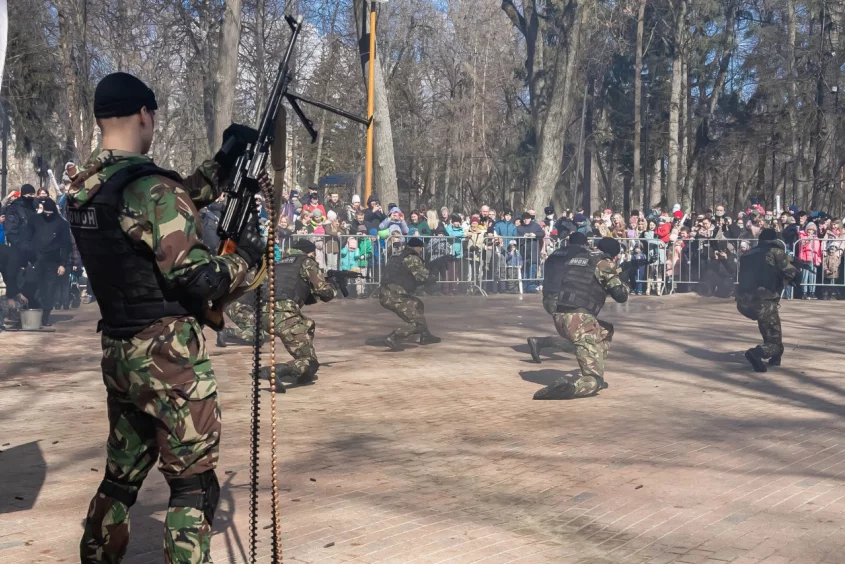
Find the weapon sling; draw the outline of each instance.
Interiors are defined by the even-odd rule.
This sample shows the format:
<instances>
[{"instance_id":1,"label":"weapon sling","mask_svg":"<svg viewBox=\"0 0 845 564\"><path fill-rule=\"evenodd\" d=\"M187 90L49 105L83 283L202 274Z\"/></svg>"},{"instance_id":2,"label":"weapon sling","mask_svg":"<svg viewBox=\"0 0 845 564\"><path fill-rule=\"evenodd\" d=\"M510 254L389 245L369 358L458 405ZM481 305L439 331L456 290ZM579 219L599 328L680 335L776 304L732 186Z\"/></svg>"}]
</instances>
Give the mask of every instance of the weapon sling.
<instances>
[{"instance_id":1,"label":"weapon sling","mask_svg":"<svg viewBox=\"0 0 845 564\"><path fill-rule=\"evenodd\" d=\"M275 374L276 357L275 338L275 231L278 221L285 165L286 115L282 102L286 100L300 119L314 142L317 138L317 133L299 105L299 101L313 105L369 127L372 122L323 103L313 101L288 91L293 76L288 64L302 25L303 18L286 15L285 19L291 29L291 35L267 104L262 113L258 139L236 163L231 183L226 190L226 204L217 230L221 238L220 250L223 254L234 252L240 235L247 226L250 215L254 213L253 197L259 190L257 179L266 166L268 153L274 173L272 193L265 195L269 221L267 233L267 244L264 260L252 282L230 298L237 298L247 290L255 289L255 330L253 353L250 447L249 520L249 562L254 564L257 560L258 502L260 438L261 352L263 329L263 315L269 315L270 363L271 520L272 536L271 556L273 564L283 562L279 501L276 399L277 388ZM222 323L222 303L217 303L208 314ZM264 300L262 283L266 275L268 282L268 300Z\"/></svg>"}]
</instances>

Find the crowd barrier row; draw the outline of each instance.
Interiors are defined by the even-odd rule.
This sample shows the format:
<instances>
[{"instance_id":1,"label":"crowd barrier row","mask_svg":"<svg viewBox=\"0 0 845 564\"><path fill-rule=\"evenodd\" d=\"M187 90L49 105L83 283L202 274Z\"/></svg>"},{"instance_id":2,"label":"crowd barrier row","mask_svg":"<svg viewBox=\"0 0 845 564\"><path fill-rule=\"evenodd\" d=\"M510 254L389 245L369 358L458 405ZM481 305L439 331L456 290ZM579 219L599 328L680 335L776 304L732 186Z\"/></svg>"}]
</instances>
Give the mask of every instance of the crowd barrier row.
<instances>
[{"instance_id":1,"label":"crowd barrier row","mask_svg":"<svg viewBox=\"0 0 845 564\"><path fill-rule=\"evenodd\" d=\"M445 294L532 293L541 290L546 257L557 249L562 242L550 238L540 241L530 237L505 237L480 234L465 236L420 236L424 243L423 257L427 262L445 255L456 257L437 277L437 290ZM633 293L659 296L679 292L694 291L707 295L729 296L738 280L740 257L757 243L752 239L683 239L668 242L644 239L618 239L622 248L620 262L637 258L651 258L651 264L623 273L623 277ZM353 295L367 297L381 284L384 266L389 258L404 249L407 238L396 236L383 239L374 236L306 234L279 238L280 251L286 250L298 239L305 238L315 243L317 263L325 270L355 270L367 276L349 284ZM811 243L819 246L822 263L812 270L802 270L802 285L796 289L788 287L783 294L786 299L817 294L820 287L823 293L845 290L844 260L845 239L821 239ZM800 252L800 240L788 253ZM592 247L601 239L593 238L588 242Z\"/></svg>"},{"instance_id":2,"label":"crowd barrier row","mask_svg":"<svg viewBox=\"0 0 845 564\"><path fill-rule=\"evenodd\" d=\"M457 258L437 278L439 291L445 294L530 293L541 290L546 257L557 249L562 242L549 238L542 241L529 237L508 237L480 234L461 236L423 236L423 257L427 262L447 254ZM665 295L678 292L695 291L703 294L729 296L739 277L739 258L757 243L754 239L680 239L673 242L642 238L638 239L618 239L622 248L619 262L640 258L652 259L651 264L624 273L623 277L633 293L647 295ZM368 277L356 281L357 295L368 295L381 283L383 268L389 258L404 249L408 237L396 236L385 239L362 235L311 235L288 236L278 241L283 251L299 238L306 238L314 242L317 248L316 259L323 269L358 270ZM821 264L811 271L802 271L802 285L796 292L789 288L784 292L785 299L817 293L816 287L830 289L845 288L842 257L845 252L845 239L824 239L815 241L820 246ZM787 254L793 255L803 243L799 241ZM592 238L588 243L594 247L599 238Z\"/></svg>"}]
</instances>

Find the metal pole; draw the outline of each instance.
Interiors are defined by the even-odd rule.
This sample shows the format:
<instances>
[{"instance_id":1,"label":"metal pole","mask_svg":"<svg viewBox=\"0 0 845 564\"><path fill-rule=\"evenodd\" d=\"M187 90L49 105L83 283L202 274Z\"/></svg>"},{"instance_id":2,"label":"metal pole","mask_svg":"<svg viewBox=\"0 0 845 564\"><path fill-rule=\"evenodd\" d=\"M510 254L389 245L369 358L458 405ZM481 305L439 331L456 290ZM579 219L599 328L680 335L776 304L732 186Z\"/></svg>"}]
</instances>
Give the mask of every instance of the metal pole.
<instances>
[{"instance_id":1,"label":"metal pole","mask_svg":"<svg viewBox=\"0 0 845 564\"><path fill-rule=\"evenodd\" d=\"M365 183L365 198L368 200L372 193L373 171L374 115L375 62L375 47L376 19L375 2L371 0L370 5L369 55L368 86L368 94L367 117L370 121L367 131L366 146Z\"/></svg>"},{"instance_id":2,"label":"metal pole","mask_svg":"<svg viewBox=\"0 0 845 564\"><path fill-rule=\"evenodd\" d=\"M0 177L3 177L0 181L0 199L5 199L7 192L7 183L8 167L7 154L9 131L8 104L5 99L0 102L0 111L2 111L2 153L0 157Z\"/></svg>"}]
</instances>

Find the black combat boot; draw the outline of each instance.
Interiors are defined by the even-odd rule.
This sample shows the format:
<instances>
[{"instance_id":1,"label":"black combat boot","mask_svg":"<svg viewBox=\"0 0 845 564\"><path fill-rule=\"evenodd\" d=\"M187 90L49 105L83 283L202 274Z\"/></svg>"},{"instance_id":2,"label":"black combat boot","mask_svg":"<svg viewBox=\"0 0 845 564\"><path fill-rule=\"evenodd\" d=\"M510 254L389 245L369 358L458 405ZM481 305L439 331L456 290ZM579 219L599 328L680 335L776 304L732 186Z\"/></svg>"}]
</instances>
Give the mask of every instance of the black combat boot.
<instances>
[{"instance_id":1,"label":"black combat boot","mask_svg":"<svg viewBox=\"0 0 845 564\"><path fill-rule=\"evenodd\" d=\"M394 351L400 351L401 347L394 333L389 334L384 340L384 345L390 349Z\"/></svg>"},{"instance_id":2,"label":"black combat boot","mask_svg":"<svg viewBox=\"0 0 845 564\"><path fill-rule=\"evenodd\" d=\"M746 359L750 362L754 370L762 373L767 372L767 368L763 362L763 354L762 350L759 346L753 348L746 351L745 355Z\"/></svg>"},{"instance_id":3,"label":"black combat boot","mask_svg":"<svg viewBox=\"0 0 845 564\"><path fill-rule=\"evenodd\" d=\"M422 345L436 344L441 342L442 339L433 335L426 329L420 335L419 340L419 344Z\"/></svg>"},{"instance_id":4,"label":"black combat boot","mask_svg":"<svg viewBox=\"0 0 845 564\"><path fill-rule=\"evenodd\" d=\"M541 363L540 355L540 351L543 346L545 346L546 338L529 337L527 341L529 347L529 351L531 355L533 362L537 363Z\"/></svg>"},{"instance_id":5,"label":"black combat boot","mask_svg":"<svg viewBox=\"0 0 845 564\"><path fill-rule=\"evenodd\" d=\"M281 377L279 372L284 373L285 367L290 368L285 364L279 364L275 366L275 371L268 366L261 367L259 370L259 378L269 380L272 374L275 378L276 390L277 393L286 393L285 387L280 379Z\"/></svg>"},{"instance_id":6,"label":"black combat boot","mask_svg":"<svg viewBox=\"0 0 845 564\"><path fill-rule=\"evenodd\" d=\"M219 347L223 347L223 348L227 347L226 339L224 333L225 329L221 329L221 330L217 332L216 339L216 346Z\"/></svg>"},{"instance_id":7,"label":"black combat boot","mask_svg":"<svg viewBox=\"0 0 845 564\"><path fill-rule=\"evenodd\" d=\"M771 366L780 366L781 364L781 356L773 356L768 360L768 364Z\"/></svg>"},{"instance_id":8,"label":"black combat boot","mask_svg":"<svg viewBox=\"0 0 845 564\"><path fill-rule=\"evenodd\" d=\"M559 378L550 386L545 387L535 393L533 397L534 400L562 400L574 398L577 389L574 383L578 377L570 377L564 376Z\"/></svg>"}]
</instances>

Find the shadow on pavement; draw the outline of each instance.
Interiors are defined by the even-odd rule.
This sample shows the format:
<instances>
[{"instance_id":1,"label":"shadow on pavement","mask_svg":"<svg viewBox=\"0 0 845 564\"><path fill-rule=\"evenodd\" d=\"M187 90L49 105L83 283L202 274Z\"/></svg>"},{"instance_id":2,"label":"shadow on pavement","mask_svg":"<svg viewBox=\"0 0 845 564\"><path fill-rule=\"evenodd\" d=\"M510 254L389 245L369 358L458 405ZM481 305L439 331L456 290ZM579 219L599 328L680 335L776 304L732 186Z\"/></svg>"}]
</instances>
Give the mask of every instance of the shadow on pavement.
<instances>
[{"instance_id":1,"label":"shadow on pavement","mask_svg":"<svg viewBox=\"0 0 845 564\"><path fill-rule=\"evenodd\" d=\"M0 514L31 510L35 503L45 482L47 468L39 442L35 441L8 448L0 446L0 477Z\"/></svg>"},{"instance_id":2,"label":"shadow on pavement","mask_svg":"<svg viewBox=\"0 0 845 564\"><path fill-rule=\"evenodd\" d=\"M540 369L542 370L526 371L520 371L520 377L525 381L546 386L550 386L559 378L568 374L566 371L550 369Z\"/></svg>"}]
</instances>

